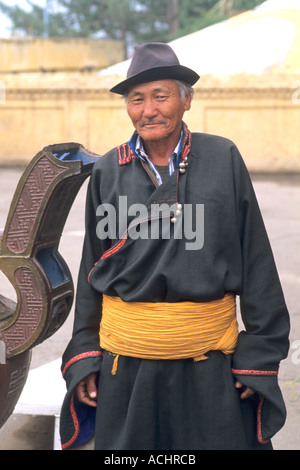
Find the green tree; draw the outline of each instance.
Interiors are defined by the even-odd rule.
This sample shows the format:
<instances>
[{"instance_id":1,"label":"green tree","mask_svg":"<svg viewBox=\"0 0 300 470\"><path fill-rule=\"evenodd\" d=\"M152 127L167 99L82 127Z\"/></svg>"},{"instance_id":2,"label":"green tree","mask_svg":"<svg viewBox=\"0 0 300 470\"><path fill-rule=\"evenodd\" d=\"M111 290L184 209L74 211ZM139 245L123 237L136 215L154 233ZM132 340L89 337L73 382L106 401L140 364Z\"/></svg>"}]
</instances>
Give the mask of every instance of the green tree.
<instances>
[{"instance_id":1,"label":"green tree","mask_svg":"<svg viewBox=\"0 0 300 470\"><path fill-rule=\"evenodd\" d=\"M100 37L124 41L125 55L134 44L150 41L159 41L166 42L198 30L227 18L237 13L257 6L263 0L56 0L52 0L49 18L48 31L50 37ZM42 36L44 32L43 9L27 0L32 9L29 13L16 6L8 6L0 0L0 10L10 18L13 26L12 31L21 31L25 34L35 36Z\"/></svg>"},{"instance_id":2,"label":"green tree","mask_svg":"<svg viewBox=\"0 0 300 470\"><path fill-rule=\"evenodd\" d=\"M31 11L24 10L17 6L8 6L0 0L0 10L12 21L12 32L13 34L18 31L30 36L43 36L44 32L44 12L42 8L34 4L29 0L26 1L31 7ZM63 15L59 12L52 12L51 19L49 26L49 35L55 37L64 36L69 37L71 35L65 27L65 15Z\"/></svg>"},{"instance_id":3,"label":"green tree","mask_svg":"<svg viewBox=\"0 0 300 470\"><path fill-rule=\"evenodd\" d=\"M12 32L19 30L27 34L31 34L32 31L34 34L39 35L43 34L43 14L42 9L33 5L32 10L30 14L22 9L18 6L9 6L0 1L0 9L11 21L13 26L12 28Z\"/></svg>"}]
</instances>

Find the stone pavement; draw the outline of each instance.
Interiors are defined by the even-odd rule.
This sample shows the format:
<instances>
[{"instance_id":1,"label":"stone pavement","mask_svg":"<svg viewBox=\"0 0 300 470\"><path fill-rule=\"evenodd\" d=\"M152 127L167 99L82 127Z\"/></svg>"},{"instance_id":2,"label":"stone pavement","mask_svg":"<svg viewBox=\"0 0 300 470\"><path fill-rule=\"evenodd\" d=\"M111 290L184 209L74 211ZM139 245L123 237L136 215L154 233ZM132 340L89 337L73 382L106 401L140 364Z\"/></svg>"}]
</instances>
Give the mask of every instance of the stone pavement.
<instances>
[{"instance_id":1,"label":"stone pavement","mask_svg":"<svg viewBox=\"0 0 300 470\"><path fill-rule=\"evenodd\" d=\"M252 175L253 182L271 242L291 317L292 326L290 339L291 345L289 356L281 365L279 377L286 403L288 414L286 425L273 440L275 450L300 450L300 395L299 384L288 385L300 375L300 304L298 300L300 283L300 175L291 175ZM0 431L0 450L44 450L53 449L54 418L47 416L30 416L18 414L13 414ZM75 284L80 260L84 226L84 207L86 188L85 182L74 204L66 224L60 245L60 251L70 267ZM31 369L46 365L60 358L71 335L73 316L72 312L60 330L51 338L33 350ZM22 173L21 169L0 168L0 229L4 225L13 193L19 179ZM5 278L0 275L1 294L12 297L11 288ZM55 383L53 383L53 393L55 390Z\"/></svg>"}]
</instances>

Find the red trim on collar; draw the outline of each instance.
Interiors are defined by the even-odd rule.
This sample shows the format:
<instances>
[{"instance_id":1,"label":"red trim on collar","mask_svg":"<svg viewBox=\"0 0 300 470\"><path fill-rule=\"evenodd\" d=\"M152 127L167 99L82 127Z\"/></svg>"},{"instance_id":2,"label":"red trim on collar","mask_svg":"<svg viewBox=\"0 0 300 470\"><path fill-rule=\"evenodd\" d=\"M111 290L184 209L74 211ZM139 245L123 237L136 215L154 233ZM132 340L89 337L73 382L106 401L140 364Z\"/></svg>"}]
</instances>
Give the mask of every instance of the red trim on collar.
<instances>
[{"instance_id":1,"label":"red trim on collar","mask_svg":"<svg viewBox=\"0 0 300 470\"><path fill-rule=\"evenodd\" d=\"M132 161L133 157L135 159L136 157L132 149L128 143L126 143L117 147L119 164L120 166L128 164ZM183 143L182 141L181 161L188 156L189 153L191 149L191 133L188 128L186 124L184 122L184 131L185 133Z\"/></svg>"},{"instance_id":2,"label":"red trim on collar","mask_svg":"<svg viewBox=\"0 0 300 470\"><path fill-rule=\"evenodd\" d=\"M118 152L119 161L119 165L123 165L127 164L131 162L132 158L136 158L133 151L132 150L128 144L127 143L121 145L117 148Z\"/></svg>"}]
</instances>

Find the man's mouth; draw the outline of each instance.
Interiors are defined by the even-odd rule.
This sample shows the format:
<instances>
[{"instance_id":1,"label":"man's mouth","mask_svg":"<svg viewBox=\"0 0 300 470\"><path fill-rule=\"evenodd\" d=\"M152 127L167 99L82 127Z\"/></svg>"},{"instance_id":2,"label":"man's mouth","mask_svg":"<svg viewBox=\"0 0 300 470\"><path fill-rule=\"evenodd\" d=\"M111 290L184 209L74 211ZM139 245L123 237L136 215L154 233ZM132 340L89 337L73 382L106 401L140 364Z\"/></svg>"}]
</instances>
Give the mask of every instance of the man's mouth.
<instances>
[{"instance_id":1,"label":"man's mouth","mask_svg":"<svg viewBox=\"0 0 300 470\"><path fill-rule=\"evenodd\" d=\"M141 124L141 128L148 127L154 127L162 125L165 125L165 122L146 122Z\"/></svg>"}]
</instances>

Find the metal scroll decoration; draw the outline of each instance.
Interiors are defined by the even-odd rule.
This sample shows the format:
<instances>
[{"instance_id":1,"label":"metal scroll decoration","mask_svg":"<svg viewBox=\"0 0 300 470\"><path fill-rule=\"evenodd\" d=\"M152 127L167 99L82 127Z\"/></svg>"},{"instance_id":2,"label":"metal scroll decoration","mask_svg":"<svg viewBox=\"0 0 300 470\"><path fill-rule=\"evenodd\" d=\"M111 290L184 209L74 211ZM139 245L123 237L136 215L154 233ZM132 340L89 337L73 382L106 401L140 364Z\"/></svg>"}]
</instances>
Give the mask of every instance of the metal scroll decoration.
<instances>
[{"instance_id":1,"label":"metal scroll decoration","mask_svg":"<svg viewBox=\"0 0 300 470\"><path fill-rule=\"evenodd\" d=\"M51 336L63 325L70 312L74 297L74 287L70 270L58 250L60 238L71 207L78 192L84 181L91 173L94 164L100 156L91 153L78 143L52 145L46 147L35 156L22 175L13 198L0 244L0 268L16 290L17 299L16 303L0 295L0 428L13 411L26 381L30 365L31 349Z\"/></svg>"}]
</instances>

